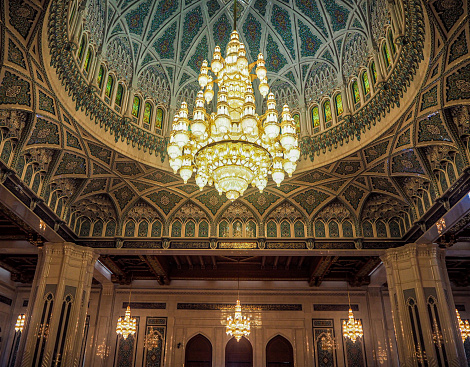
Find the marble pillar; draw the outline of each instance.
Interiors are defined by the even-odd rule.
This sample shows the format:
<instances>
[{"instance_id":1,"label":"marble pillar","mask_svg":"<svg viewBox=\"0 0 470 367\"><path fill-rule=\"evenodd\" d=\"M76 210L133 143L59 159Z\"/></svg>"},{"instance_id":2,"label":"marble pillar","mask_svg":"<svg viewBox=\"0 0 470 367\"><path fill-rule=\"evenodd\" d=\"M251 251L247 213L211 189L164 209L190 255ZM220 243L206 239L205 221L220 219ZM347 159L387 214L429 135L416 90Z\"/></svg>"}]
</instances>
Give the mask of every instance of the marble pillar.
<instances>
[{"instance_id":1,"label":"marble pillar","mask_svg":"<svg viewBox=\"0 0 470 367\"><path fill-rule=\"evenodd\" d=\"M26 367L60 367L78 366L82 343L82 337L84 330L93 275L94 265L98 257L93 249L76 245L72 243L65 242L63 243L47 243L40 249L36 271L29 303L26 315L26 320L24 333L26 337L21 342L17 366Z\"/></svg>"},{"instance_id":2,"label":"marble pillar","mask_svg":"<svg viewBox=\"0 0 470 367\"><path fill-rule=\"evenodd\" d=\"M439 248L433 244L408 244L402 247L388 250L382 257L387 273L387 280L390 296L393 320L397 341L399 360L401 366L456 366L467 366L463 345L458 329L454 302L445 263L445 250Z\"/></svg>"}]
</instances>

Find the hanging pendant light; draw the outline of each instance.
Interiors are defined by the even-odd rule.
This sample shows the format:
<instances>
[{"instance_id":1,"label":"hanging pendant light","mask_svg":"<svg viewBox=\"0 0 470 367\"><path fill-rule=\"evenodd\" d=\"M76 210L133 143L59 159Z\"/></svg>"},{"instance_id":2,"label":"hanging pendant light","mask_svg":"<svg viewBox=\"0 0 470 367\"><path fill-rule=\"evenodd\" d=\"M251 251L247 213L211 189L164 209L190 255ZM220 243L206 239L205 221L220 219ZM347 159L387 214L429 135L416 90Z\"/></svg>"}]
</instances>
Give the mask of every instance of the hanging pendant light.
<instances>
[{"instance_id":1,"label":"hanging pendant light","mask_svg":"<svg viewBox=\"0 0 470 367\"><path fill-rule=\"evenodd\" d=\"M350 301L349 290L348 291L348 297L349 307L348 320L343 320L343 337L350 340L354 343L360 338L362 338L363 334L363 329L361 320L355 318L352 310Z\"/></svg>"},{"instance_id":2,"label":"hanging pendant light","mask_svg":"<svg viewBox=\"0 0 470 367\"><path fill-rule=\"evenodd\" d=\"M144 341L144 347L148 350L152 350L158 348L161 337L156 328L152 327L150 327Z\"/></svg>"},{"instance_id":3,"label":"hanging pendant light","mask_svg":"<svg viewBox=\"0 0 470 367\"><path fill-rule=\"evenodd\" d=\"M25 318L25 314L19 314L15 326L15 332L17 332L22 333L24 328Z\"/></svg>"},{"instance_id":4,"label":"hanging pendant light","mask_svg":"<svg viewBox=\"0 0 470 367\"><path fill-rule=\"evenodd\" d=\"M465 340L468 338L470 338L470 324L468 320L462 320L459 313L457 309L456 310L457 318L459 325L460 332L461 334L462 340L465 344Z\"/></svg>"},{"instance_id":5,"label":"hanging pendant light","mask_svg":"<svg viewBox=\"0 0 470 367\"><path fill-rule=\"evenodd\" d=\"M125 341L130 335L134 335L136 332L136 325L137 323L136 318L131 318L131 310L130 306L131 302L132 280L131 278L131 285L129 295L129 300L127 308L125 312L124 318L120 317L117 322L116 333L122 336Z\"/></svg>"},{"instance_id":6,"label":"hanging pendant light","mask_svg":"<svg viewBox=\"0 0 470 367\"><path fill-rule=\"evenodd\" d=\"M227 317L227 321L226 332L227 335L235 337L238 343L243 336L248 337L250 333L250 317L242 316L241 306L239 298L239 275L238 278L238 292L237 290L238 295L236 304L234 317L230 316Z\"/></svg>"}]
</instances>

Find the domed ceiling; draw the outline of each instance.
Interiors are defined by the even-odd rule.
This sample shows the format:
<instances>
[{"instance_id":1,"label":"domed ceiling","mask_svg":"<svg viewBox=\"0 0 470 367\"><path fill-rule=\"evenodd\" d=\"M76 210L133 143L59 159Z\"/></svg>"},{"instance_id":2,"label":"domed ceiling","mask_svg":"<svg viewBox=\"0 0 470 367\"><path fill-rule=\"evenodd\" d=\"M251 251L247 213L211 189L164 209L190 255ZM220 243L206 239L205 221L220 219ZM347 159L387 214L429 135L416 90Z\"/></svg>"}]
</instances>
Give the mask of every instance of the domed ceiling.
<instances>
[{"instance_id":1,"label":"domed ceiling","mask_svg":"<svg viewBox=\"0 0 470 367\"><path fill-rule=\"evenodd\" d=\"M267 60L268 75L273 91L293 108L298 107L332 90L365 63L369 50L384 31L388 16L387 5L384 0L337 0L331 1L309 0L240 0L238 4L238 30L247 48L249 61L256 61L258 53L262 52ZM196 80L203 59L211 60L214 47L219 44L224 51L233 27L233 2L228 0L90 0L87 5L85 27L89 31L92 42L102 49L102 54L119 78L161 103L175 107L183 99L190 101L199 88Z\"/></svg>"}]
</instances>

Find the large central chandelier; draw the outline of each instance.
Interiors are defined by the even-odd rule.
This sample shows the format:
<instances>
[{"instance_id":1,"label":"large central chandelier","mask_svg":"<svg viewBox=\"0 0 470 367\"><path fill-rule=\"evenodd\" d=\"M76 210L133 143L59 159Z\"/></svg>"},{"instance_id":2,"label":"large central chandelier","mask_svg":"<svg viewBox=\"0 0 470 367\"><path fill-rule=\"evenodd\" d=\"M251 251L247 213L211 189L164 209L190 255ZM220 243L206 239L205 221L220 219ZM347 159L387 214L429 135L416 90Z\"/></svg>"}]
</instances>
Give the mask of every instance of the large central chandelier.
<instances>
[{"instance_id":1,"label":"large central chandelier","mask_svg":"<svg viewBox=\"0 0 470 367\"><path fill-rule=\"evenodd\" d=\"M354 315L352 310L350 306L348 316L348 320L343 320L343 337L349 339L354 343L355 343L357 339L362 338L363 334L363 329L361 320L357 319L354 318Z\"/></svg>"},{"instance_id":2,"label":"large central chandelier","mask_svg":"<svg viewBox=\"0 0 470 367\"><path fill-rule=\"evenodd\" d=\"M131 317L131 312L130 305L128 305L125 314L124 318L121 317L118 319L116 331L117 334L122 336L124 340L128 338L130 334L131 335L134 335L136 332L136 319Z\"/></svg>"},{"instance_id":3,"label":"large central chandelier","mask_svg":"<svg viewBox=\"0 0 470 367\"><path fill-rule=\"evenodd\" d=\"M227 317L226 334L234 337L238 342L243 336L247 337L250 333L250 318L246 316L242 316L240 300L237 298L234 317L230 316Z\"/></svg>"},{"instance_id":4,"label":"large central chandelier","mask_svg":"<svg viewBox=\"0 0 470 367\"><path fill-rule=\"evenodd\" d=\"M247 59L245 46L239 40L238 32L234 30L231 34L224 60L219 46L215 47L211 65L204 59L198 80L201 88L197 95L191 120L189 116L187 102L182 102L180 109L174 118L168 151L170 165L175 173L179 172L185 183L190 179L194 170L197 184L202 191L206 184L215 186L220 195L225 192L228 199L235 200L252 184L262 192L267 185L269 173L278 186L284 180L285 172L291 177L296 168L296 163L300 156L296 127L287 105L283 106L281 117L279 121L274 94L269 92L264 56L260 53L256 62L249 64ZM259 91L263 98L267 97L267 110L262 116L256 113L255 97L253 83L255 79L259 79ZM217 88L217 111L210 114L206 111L205 103L209 104ZM234 6L234 19L236 19L236 0ZM256 64L255 74L250 73Z\"/></svg>"}]
</instances>

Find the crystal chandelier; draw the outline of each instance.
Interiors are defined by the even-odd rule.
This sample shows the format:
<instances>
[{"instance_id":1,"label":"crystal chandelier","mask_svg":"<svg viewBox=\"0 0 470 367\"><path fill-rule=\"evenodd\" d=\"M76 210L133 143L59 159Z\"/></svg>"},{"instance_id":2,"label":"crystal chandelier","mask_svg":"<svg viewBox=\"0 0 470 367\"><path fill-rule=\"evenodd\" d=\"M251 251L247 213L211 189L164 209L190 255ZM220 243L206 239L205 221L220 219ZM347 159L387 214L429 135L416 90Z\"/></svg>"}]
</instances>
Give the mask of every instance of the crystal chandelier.
<instances>
[{"instance_id":1,"label":"crystal chandelier","mask_svg":"<svg viewBox=\"0 0 470 367\"><path fill-rule=\"evenodd\" d=\"M145 338L144 347L148 350L152 350L156 348L158 348L160 339L161 338L159 333L158 332L154 327L150 327L147 334Z\"/></svg>"},{"instance_id":2,"label":"crystal chandelier","mask_svg":"<svg viewBox=\"0 0 470 367\"><path fill-rule=\"evenodd\" d=\"M237 342L244 336L249 336L250 332L250 318L246 316L242 316L240 300L238 298L235 308L235 312L234 317L230 316L227 317L227 321L226 332L228 336L234 336Z\"/></svg>"},{"instance_id":3,"label":"crystal chandelier","mask_svg":"<svg viewBox=\"0 0 470 367\"><path fill-rule=\"evenodd\" d=\"M15 332L19 332L22 333L24 328L25 318L25 314L20 314L19 316L18 314L17 320L15 326Z\"/></svg>"},{"instance_id":4,"label":"crystal chandelier","mask_svg":"<svg viewBox=\"0 0 470 367\"><path fill-rule=\"evenodd\" d=\"M465 344L465 340L468 338L470 338L470 324L468 320L462 320L459 313L457 309L456 310L457 318L461 335L462 339L462 340Z\"/></svg>"},{"instance_id":5,"label":"crystal chandelier","mask_svg":"<svg viewBox=\"0 0 470 367\"><path fill-rule=\"evenodd\" d=\"M287 105L283 107L280 123L278 117L274 94L269 92L264 56L260 53L256 62L249 64L247 59L245 46L240 41L235 22L224 60L219 45L215 48L211 65L204 59L198 80L202 89L198 92L191 121L188 117L188 105L183 101L180 109L174 118L168 151L170 165L175 173L179 172L185 183L190 179L194 170L196 183L202 191L206 184L215 186L219 194L226 193L227 198L233 201L243 194L250 183L262 192L267 185L269 173L278 186L284 180L285 172L291 177L296 168L296 163L300 156L296 128ZM263 98L267 97L267 112L260 116L256 113L255 97L252 81L259 78L259 91ZM204 104L212 101L217 86L217 111L209 115ZM236 21L236 0L234 4L234 18ZM256 64L255 75L250 73Z\"/></svg>"},{"instance_id":6,"label":"crystal chandelier","mask_svg":"<svg viewBox=\"0 0 470 367\"><path fill-rule=\"evenodd\" d=\"M330 331L329 329L326 334L322 334L320 338L320 341L321 349L325 351L331 351L338 348L338 345L335 340Z\"/></svg>"},{"instance_id":7,"label":"crystal chandelier","mask_svg":"<svg viewBox=\"0 0 470 367\"><path fill-rule=\"evenodd\" d=\"M136 332L136 320L135 318L131 318L131 312L130 305L128 305L125 314L124 318L121 317L118 319L116 331L118 335L121 335L124 339L124 340L128 338L129 335L134 335Z\"/></svg>"},{"instance_id":8,"label":"crystal chandelier","mask_svg":"<svg viewBox=\"0 0 470 367\"><path fill-rule=\"evenodd\" d=\"M363 334L363 329L361 320L355 319L353 313L350 300L349 289L348 290L348 301L349 307L348 320L343 320L343 337L349 339L354 343L355 343L358 338L362 338Z\"/></svg>"}]
</instances>

